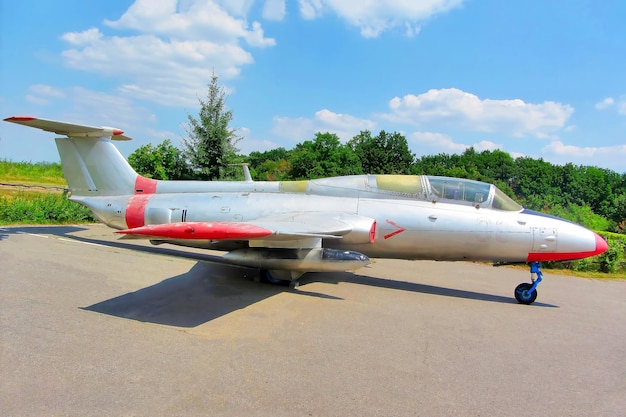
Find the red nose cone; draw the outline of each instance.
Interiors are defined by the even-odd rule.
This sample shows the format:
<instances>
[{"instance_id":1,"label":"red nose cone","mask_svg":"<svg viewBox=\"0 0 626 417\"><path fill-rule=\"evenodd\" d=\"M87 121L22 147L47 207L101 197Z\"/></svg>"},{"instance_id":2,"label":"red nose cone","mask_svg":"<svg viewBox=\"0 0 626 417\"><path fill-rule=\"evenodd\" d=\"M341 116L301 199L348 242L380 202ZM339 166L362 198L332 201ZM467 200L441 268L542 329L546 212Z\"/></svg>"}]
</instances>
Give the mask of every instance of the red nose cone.
<instances>
[{"instance_id":1,"label":"red nose cone","mask_svg":"<svg viewBox=\"0 0 626 417\"><path fill-rule=\"evenodd\" d=\"M594 256L597 255L604 253L608 248L608 244L606 240L599 235L595 233L596 241L596 248L594 253L593 254Z\"/></svg>"},{"instance_id":2,"label":"red nose cone","mask_svg":"<svg viewBox=\"0 0 626 417\"><path fill-rule=\"evenodd\" d=\"M527 261L528 262L562 261L580 259L599 255L605 252L608 248L608 244L602 237L595 233L595 249L593 250L581 252L532 252L528 254Z\"/></svg>"}]
</instances>

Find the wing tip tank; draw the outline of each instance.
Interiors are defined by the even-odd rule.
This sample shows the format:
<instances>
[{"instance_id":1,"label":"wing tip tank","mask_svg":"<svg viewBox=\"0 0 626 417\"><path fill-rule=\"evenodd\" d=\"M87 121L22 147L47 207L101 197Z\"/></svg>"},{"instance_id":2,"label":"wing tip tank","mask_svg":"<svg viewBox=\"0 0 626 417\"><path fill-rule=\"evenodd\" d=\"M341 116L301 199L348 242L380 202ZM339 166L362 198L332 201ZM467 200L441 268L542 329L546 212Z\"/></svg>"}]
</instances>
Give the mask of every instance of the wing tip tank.
<instances>
[{"instance_id":1,"label":"wing tip tank","mask_svg":"<svg viewBox=\"0 0 626 417\"><path fill-rule=\"evenodd\" d=\"M11 117L10 117L3 119L3 121L12 122L24 122L36 120L38 118L31 116L13 116Z\"/></svg>"},{"instance_id":2,"label":"wing tip tank","mask_svg":"<svg viewBox=\"0 0 626 417\"><path fill-rule=\"evenodd\" d=\"M187 222L183 223L178 223L151 225L122 230L115 232L119 234L139 236L164 238L173 239L195 239L218 240L228 240L251 239L264 237L273 234L272 230L250 224L244 223L229 223L225 222L221 223L196 223Z\"/></svg>"}]
</instances>

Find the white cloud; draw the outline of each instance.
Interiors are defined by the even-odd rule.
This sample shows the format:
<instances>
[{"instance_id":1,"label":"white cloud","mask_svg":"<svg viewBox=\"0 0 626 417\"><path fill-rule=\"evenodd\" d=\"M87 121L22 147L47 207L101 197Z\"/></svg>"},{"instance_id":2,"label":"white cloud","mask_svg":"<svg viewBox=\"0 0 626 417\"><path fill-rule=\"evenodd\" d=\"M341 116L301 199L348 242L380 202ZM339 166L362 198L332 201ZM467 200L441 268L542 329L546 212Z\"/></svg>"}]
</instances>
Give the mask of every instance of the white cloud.
<instances>
[{"instance_id":1,"label":"white cloud","mask_svg":"<svg viewBox=\"0 0 626 417\"><path fill-rule=\"evenodd\" d=\"M472 145L476 151L481 152L487 150L492 151L496 149L502 149L502 145L501 144L497 144L493 142L485 140L483 140Z\"/></svg>"},{"instance_id":2,"label":"white cloud","mask_svg":"<svg viewBox=\"0 0 626 417\"><path fill-rule=\"evenodd\" d=\"M26 100L34 104L41 105L46 105L50 103L50 99L56 99L64 97L65 93L61 90L57 88L51 86L39 84L29 86L27 95L25 96Z\"/></svg>"},{"instance_id":3,"label":"white cloud","mask_svg":"<svg viewBox=\"0 0 626 417\"><path fill-rule=\"evenodd\" d=\"M82 32L73 33L73 32L62 34L61 38L67 42L73 45L79 46L89 44L97 41L103 36L97 28L91 28Z\"/></svg>"},{"instance_id":4,"label":"white cloud","mask_svg":"<svg viewBox=\"0 0 626 417\"><path fill-rule=\"evenodd\" d=\"M358 131L365 130L371 130L375 125L375 123L369 120L358 118L347 114L335 113L327 109L323 109L315 113L315 119L321 121L326 126L338 129L347 130L353 130L358 129Z\"/></svg>"},{"instance_id":5,"label":"white cloud","mask_svg":"<svg viewBox=\"0 0 626 417\"><path fill-rule=\"evenodd\" d=\"M580 147L572 145L567 145L560 141L553 141L542 149L543 154L547 156L547 159L551 159L556 163L565 163L575 161L579 164L607 167L621 173L625 171L624 161L626 158L626 145L621 145L601 147Z\"/></svg>"},{"instance_id":6,"label":"white cloud","mask_svg":"<svg viewBox=\"0 0 626 417\"><path fill-rule=\"evenodd\" d=\"M416 145L415 149L422 155L431 153L432 150L438 150L438 152L451 153L459 153L464 151L469 145L455 143L449 135L441 133L431 132L414 132L408 138Z\"/></svg>"},{"instance_id":7,"label":"white cloud","mask_svg":"<svg viewBox=\"0 0 626 417\"><path fill-rule=\"evenodd\" d=\"M253 56L242 46L242 42L251 47L267 47L276 44L274 39L265 37L261 24L255 21L249 26L244 18L237 18L228 13L246 14L251 5L252 1L226 2L227 10L214 1L188 0L166 0L155 2L148 0L136 0L118 20L104 22L111 28L139 32L131 36L107 36L95 27L82 32L65 33L62 37L71 47L61 53L68 66L82 70L119 78L125 81L118 91L127 96L151 101L168 106L188 106L193 104L197 95L202 96L213 72L225 80L239 75L242 67L253 62Z\"/></svg>"},{"instance_id":8,"label":"white cloud","mask_svg":"<svg viewBox=\"0 0 626 417\"><path fill-rule=\"evenodd\" d=\"M566 145L560 141L554 141L543 148L543 150L557 155L578 158L588 158L590 159L602 156L618 156L623 159L626 155L626 145L620 145L604 147L581 147L570 145Z\"/></svg>"},{"instance_id":9,"label":"white cloud","mask_svg":"<svg viewBox=\"0 0 626 417\"><path fill-rule=\"evenodd\" d=\"M420 25L415 25L411 24L407 21L405 24L405 35L408 37L413 37L418 35L421 29Z\"/></svg>"},{"instance_id":10,"label":"white cloud","mask_svg":"<svg viewBox=\"0 0 626 417\"><path fill-rule=\"evenodd\" d=\"M362 1L357 6L353 0L299 0L300 14L307 19L314 19L329 11L344 19L350 24L360 28L362 37L377 37L383 32L393 28L406 26L406 35L413 36L419 32L419 23L457 7L461 6L464 0L424 0L420 1L410 0L394 0Z\"/></svg>"},{"instance_id":11,"label":"white cloud","mask_svg":"<svg viewBox=\"0 0 626 417\"><path fill-rule=\"evenodd\" d=\"M279 21L283 20L286 14L286 9L285 0L265 0L262 12L262 16L264 19L271 20Z\"/></svg>"},{"instance_id":12,"label":"white cloud","mask_svg":"<svg viewBox=\"0 0 626 417\"><path fill-rule=\"evenodd\" d=\"M163 105L173 106L188 105L195 102L195 96L203 91L210 80L213 72L225 78L232 78L238 74L241 66L253 62L252 56L235 44L219 44L206 41L164 41L156 37L144 35L124 38L120 37L103 38L81 49L69 49L62 53L67 65L82 70L99 73L132 81L120 87L121 91L132 97L153 101Z\"/></svg>"},{"instance_id":13,"label":"white cloud","mask_svg":"<svg viewBox=\"0 0 626 417\"><path fill-rule=\"evenodd\" d=\"M574 110L571 106L551 101L538 104L526 103L519 99L507 100L481 99L475 95L453 88L447 89L433 89L419 95L407 94L402 98L396 97L389 101L391 112L380 116L392 122L434 127L438 129L445 127L457 128L472 131L505 133L520 137L528 135L544 138L563 128Z\"/></svg>"},{"instance_id":14,"label":"white cloud","mask_svg":"<svg viewBox=\"0 0 626 417\"><path fill-rule=\"evenodd\" d=\"M247 127L241 127L237 129L236 134L242 138L236 145L236 146L241 154L249 155L250 153L255 151L262 152L267 151L281 147L288 147L285 145L262 137L258 137L254 131Z\"/></svg>"},{"instance_id":15,"label":"white cloud","mask_svg":"<svg viewBox=\"0 0 626 417\"><path fill-rule=\"evenodd\" d=\"M295 143L314 138L315 133L320 132L328 132L336 134L341 140L345 141L349 140L358 133L363 130L371 130L376 127L376 123L367 119L363 119L346 114L337 113L324 109L315 113L314 118L307 118L303 117L295 118L282 117L278 116L274 118L274 125L272 129L272 133L280 137L290 139Z\"/></svg>"},{"instance_id":16,"label":"white cloud","mask_svg":"<svg viewBox=\"0 0 626 417\"><path fill-rule=\"evenodd\" d=\"M322 16L324 7L321 0L298 0L300 11L303 18L308 19L312 19Z\"/></svg>"},{"instance_id":17,"label":"white cloud","mask_svg":"<svg viewBox=\"0 0 626 417\"><path fill-rule=\"evenodd\" d=\"M595 104L595 108L599 110L603 110L608 108L612 106L614 104L614 100L612 97L608 97Z\"/></svg>"},{"instance_id":18,"label":"white cloud","mask_svg":"<svg viewBox=\"0 0 626 417\"><path fill-rule=\"evenodd\" d=\"M246 5L227 2L228 8L213 1L192 0L188 1L176 0L162 0L157 2L150 0L136 0L122 16L116 21L105 20L106 25L116 29L134 30L144 34L148 34L175 39L196 40L210 40L214 42L234 42L249 35L248 25L245 19L234 17L230 13L241 16L247 9ZM274 44L274 39L268 39L266 44L270 45Z\"/></svg>"},{"instance_id":19,"label":"white cloud","mask_svg":"<svg viewBox=\"0 0 626 417\"><path fill-rule=\"evenodd\" d=\"M216 2L230 13L236 16L245 17L255 0L216 0Z\"/></svg>"},{"instance_id":20,"label":"white cloud","mask_svg":"<svg viewBox=\"0 0 626 417\"><path fill-rule=\"evenodd\" d=\"M601 101L595 104L595 108L599 110L605 110L611 108L615 106L618 114L622 115L626 115L626 96L623 95L617 100L612 97L607 97Z\"/></svg>"},{"instance_id":21,"label":"white cloud","mask_svg":"<svg viewBox=\"0 0 626 417\"><path fill-rule=\"evenodd\" d=\"M271 38L264 38L264 32L259 22L253 22L252 30L246 33L245 37L246 41L250 46L256 47L260 47L275 46L275 40Z\"/></svg>"},{"instance_id":22,"label":"white cloud","mask_svg":"<svg viewBox=\"0 0 626 417\"><path fill-rule=\"evenodd\" d=\"M49 100L36 95L27 94L24 99L30 103L37 105L45 105L49 104Z\"/></svg>"},{"instance_id":23,"label":"white cloud","mask_svg":"<svg viewBox=\"0 0 626 417\"><path fill-rule=\"evenodd\" d=\"M77 123L83 123L101 125L112 125L127 130L133 127L138 119L147 122L154 122L157 118L145 108L137 105L131 100L116 94L110 94L91 90L80 87L73 87L68 89L65 95L71 100L70 113L62 116L66 120L70 120Z\"/></svg>"},{"instance_id":24,"label":"white cloud","mask_svg":"<svg viewBox=\"0 0 626 417\"><path fill-rule=\"evenodd\" d=\"M486 150L502 149L502 145L489 141L485 140L469 145L471 144L456 143L448 134L433 132L414 132L409 135L409 139L415 146L420 155L435 153L461 153L471 146L478 152Z\"/></svg>"}]
</instances>

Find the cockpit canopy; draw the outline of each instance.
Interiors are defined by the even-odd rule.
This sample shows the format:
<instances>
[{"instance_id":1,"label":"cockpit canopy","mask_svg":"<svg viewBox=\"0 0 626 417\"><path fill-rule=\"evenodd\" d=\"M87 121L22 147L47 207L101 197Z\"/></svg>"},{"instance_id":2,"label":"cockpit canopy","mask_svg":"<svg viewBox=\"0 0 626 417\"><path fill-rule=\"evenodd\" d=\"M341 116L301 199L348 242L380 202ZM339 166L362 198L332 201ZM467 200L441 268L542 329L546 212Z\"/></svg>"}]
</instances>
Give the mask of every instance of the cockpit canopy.
<instances>
[{"instance_id":1,"label":"cockpit canopy","mask_svg":"<svg viewBox=\"0 0 626 417\"><path fill-rule=\"evenodd\" d=\"M444 177L428 176L427 179L430 185L431 194L439 199L458 201L495 209L509 211L517 211L522 210L522 207L494 185L477 181L462 179Z\"/></svg>"},{"instance_id":2,"label":"cockpit canopy","mask_svg":"<svg viewBox=\"0 0 626 417\"><path fill-rule=\"evenodd\" d=\"M519 211L523 209L521 206L492 184L472 180L456 178L435 176L411 176L389 175L374 175L377 189L407 195L411 195L418 199L436 202L442 202L508 211Z\"/></svg>"}]
</instances>

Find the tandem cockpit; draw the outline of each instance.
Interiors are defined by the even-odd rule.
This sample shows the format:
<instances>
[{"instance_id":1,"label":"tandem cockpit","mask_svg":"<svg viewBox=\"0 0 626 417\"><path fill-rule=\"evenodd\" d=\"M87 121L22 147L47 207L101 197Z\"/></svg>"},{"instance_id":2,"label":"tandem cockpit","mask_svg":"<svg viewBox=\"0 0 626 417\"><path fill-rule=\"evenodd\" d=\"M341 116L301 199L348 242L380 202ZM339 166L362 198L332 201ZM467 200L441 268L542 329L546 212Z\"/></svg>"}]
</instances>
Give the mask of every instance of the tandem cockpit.
<instances>
[{"instance_id":1,"label":"tandem cockpit","mask_svg":"<svg viewBox=\"0 0 626 417\"><path fill-rule=\"evenodd\" d=\"M524 208L513 200L502 191L492 184L466 179L436 176L368 175L368 183L372 189L374 184L379 192L388 192L427 201L472 206L479 208L487 208L505 211L520 211Z\"/></svg>"}]
</instances>

